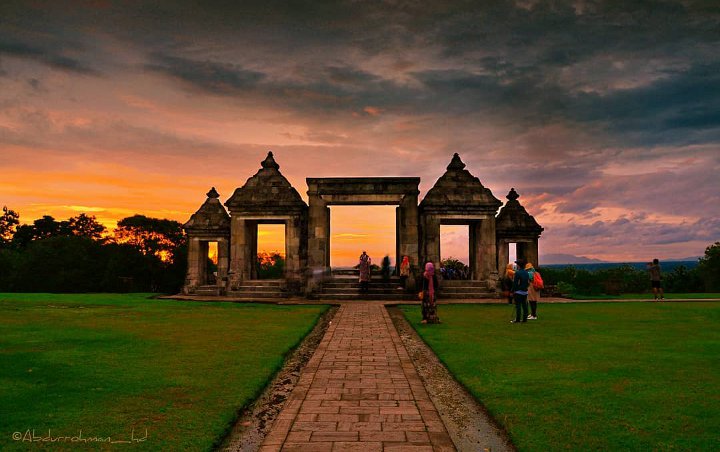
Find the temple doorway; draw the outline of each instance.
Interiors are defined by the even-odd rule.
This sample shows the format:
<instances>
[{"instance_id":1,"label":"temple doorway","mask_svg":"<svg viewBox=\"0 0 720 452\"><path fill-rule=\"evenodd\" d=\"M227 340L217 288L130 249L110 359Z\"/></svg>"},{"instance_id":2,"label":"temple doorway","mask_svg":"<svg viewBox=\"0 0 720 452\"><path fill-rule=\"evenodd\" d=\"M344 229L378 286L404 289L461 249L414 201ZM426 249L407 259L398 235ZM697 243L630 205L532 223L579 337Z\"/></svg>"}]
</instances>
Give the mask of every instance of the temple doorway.
<instances>
[{"instance_id":1,"label":"temple doorway","mask_svg":"<svg viewBox=\"0 0 720 452\"><path fill-rule=\"evenodd\" d=\"M212 285L216 284L217 280L218 260L218 241L211 241L205 242L207 249L207 258L204 278L206 285Z\"/></svg>"},{"instance_id":2,"label":"temple doorway","mask_svg":"<svg viewBox=\"0 0 720 452\"><path fill-rule=\"evenodd\" d=\"M375 206L357 205L355 206L331 206L330 211L330 266L334 269L344 269L351 268L358 264L358 258L362 251L366 251L372 259L373 264L381 266L383 256L390 256L391 266L395 266L397 261L396 230L396 208L392 206Z\"/></svg>"},{"instance_id":3,"label":"temple doorway","mask_svg":"<svg viewBox=\"0 0 720 452\"><path fill-rule=\"evenodd\" d=\"M286 232L286 228L285 224L266 224L260 223L257 227L256 279L282 279L284 276L286 249L285 238Z\"/></svg>"},{"instance_id":4,"label":"temple doorway","mask_svg":"<svg viewBox=\"0 0 720 452\"><path fill-rule=\"evenodd\" d=\"M442 266L440 270L444 279L459 280L471 279L472 271L470 260L471 251L469 225L448 225L440 224L440 259Z\"/></svg>"}]
</instances>

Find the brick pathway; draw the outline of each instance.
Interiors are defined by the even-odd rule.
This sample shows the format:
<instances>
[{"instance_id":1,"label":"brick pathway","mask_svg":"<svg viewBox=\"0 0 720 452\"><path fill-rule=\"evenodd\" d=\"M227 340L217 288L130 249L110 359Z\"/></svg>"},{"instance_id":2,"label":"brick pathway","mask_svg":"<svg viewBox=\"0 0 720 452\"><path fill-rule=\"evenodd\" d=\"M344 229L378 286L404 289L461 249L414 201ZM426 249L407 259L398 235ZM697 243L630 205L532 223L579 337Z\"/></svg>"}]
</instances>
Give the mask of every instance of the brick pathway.
<instances>
[{"instance_id":1,"label":"brick pathway","mask_svg":"<svg viewBox=\"0 0 720 452\"><path fill-rule=\"evenodd\" d=\"M385 308L379 304L360 303L342 305L319 346L303 371L297 384L260 449L261 452L281 451L455 451L454 446L409 357Z\"/></svg>"}]
</instances>

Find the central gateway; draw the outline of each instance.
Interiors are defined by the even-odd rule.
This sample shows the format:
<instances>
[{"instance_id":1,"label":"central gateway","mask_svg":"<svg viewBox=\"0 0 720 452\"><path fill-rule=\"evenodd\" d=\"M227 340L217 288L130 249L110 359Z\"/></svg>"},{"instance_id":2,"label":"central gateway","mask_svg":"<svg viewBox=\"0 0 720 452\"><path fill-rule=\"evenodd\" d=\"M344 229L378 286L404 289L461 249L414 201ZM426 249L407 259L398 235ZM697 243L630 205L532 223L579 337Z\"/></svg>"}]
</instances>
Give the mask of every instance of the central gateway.
<instances>
[{"instance_id":1,"label":"central gateway","mask_svg":"<svg viewBox=\"0 0 720 452\"><path fill-rule=\"evenodd\" d=\"M330 273L330 205L397 205L396 212L396 251L395 262L401 262L402 256L407 255L413 263L419 262L418 203L420 177L369 177L367 178L307 178L308 192L308 266L313 276L308 283L308 288L311 292L319 282Z\"/></svg>"},{"instance_id":2,"label":"central gateway","mask_svg":"<svg viewBox=\"0 0 720 452\"><path fill-rule=\"evenodd\" d=\"M408 256L411 267L406 289L412 289L426 262L432 262L440 269L440 225L467 225L469 229L470 282L448 280L441 284L441 297L459 293L466 298L496 293L498 278L508 261L508 247L515 243L518 255L538 265L538 239L543 229L518 201L519 195L511 188L504 206L480 180L468 171L458 154L454 155L445 172L418 203L420 177L307 178L307 204L280 171L280 167L270 151L257 172L224 203L230 212L225 210L214 187L208 192L206 201L184 226L188 236L188 270L183 292L190 294L255 298L300 295L315 297L322 291L323 284L332 279L330 264L330 205L396 205L396 263ZM279 280L263 281L257 279L257 237L259 224L285 224L285 258L283 274ZM216 243L218 250L217 273L211 275L207 263L210 243Z\"/></svg>"}]
</instances>

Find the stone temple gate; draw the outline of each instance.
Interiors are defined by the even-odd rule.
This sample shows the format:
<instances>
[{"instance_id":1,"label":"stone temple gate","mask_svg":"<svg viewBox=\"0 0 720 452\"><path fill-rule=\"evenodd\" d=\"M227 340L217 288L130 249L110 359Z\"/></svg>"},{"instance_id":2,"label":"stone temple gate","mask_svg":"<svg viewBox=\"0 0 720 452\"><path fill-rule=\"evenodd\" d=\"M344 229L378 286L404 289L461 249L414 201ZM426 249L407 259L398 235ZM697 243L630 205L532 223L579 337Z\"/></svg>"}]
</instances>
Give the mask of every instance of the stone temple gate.
<instances>
[{"instance_id":1,"label":"stone temple gate","mask_svg":"<svg viewBox=\"0 0 720 452\"><path fill-rule=\"evenodd\" d=\"M279 167L270 151L258 171L225 202L226 210L220 202L218 192L213 188L207 195L207 200L185 225L189 243L188 268L183 292L187 294L216 295L268 294L272 296L299 295L314 297L333 276L330 266L330 205L396 205L396 263L407 255L414 269L419 269L429 260L440 266L440 225L467 225L469 230L470 270L469 278L476 283L473 287L494 293L500 276L509 260L509 244L516 243L517 257L524 257L538 266L538 240L543 229L518 201L519 196L514 189L510 189L505 206L466 169L458 154L454 155L446 171L428 192L422 201L418 203L420 177L308 178L308 205L279 171ZM283 224L285 228L285 264L283 277L278 280L264 281L258 280L256 261L258 228L259 224ZM217 272L210 272L208 264L209 243L217 245ZM412 288L415 279L409 277L408 288Z\"/></svg>"}]
</instances>

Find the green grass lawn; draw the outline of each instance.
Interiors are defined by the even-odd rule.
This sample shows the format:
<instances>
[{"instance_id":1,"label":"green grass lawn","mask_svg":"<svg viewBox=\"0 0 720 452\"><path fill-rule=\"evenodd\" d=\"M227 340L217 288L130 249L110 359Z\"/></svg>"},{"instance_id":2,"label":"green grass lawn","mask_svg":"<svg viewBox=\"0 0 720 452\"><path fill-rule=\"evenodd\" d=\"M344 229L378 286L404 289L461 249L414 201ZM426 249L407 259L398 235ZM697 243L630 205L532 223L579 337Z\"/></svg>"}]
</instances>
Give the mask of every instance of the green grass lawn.
<instances>
[{"instance_id":1,"label":"green grass lawn","mask_svg":"<svg viewBox=\"0 0 720 452\"><path fill-rule=\"evenodd\" d=\"M627 293L629 294L611 295L574 295L570 298L581 300L590 300L597 299L601 300L620 299L643 299L652 300L655 296L651 293ZM664 295L666 300L689 299L716 299L720 298L720 293L665 293Z\"/></svg>"},{"instance_id":2,"label":"green grass lawn","mask_svg":"<svg viewBox=\"0 0 720 452\"><path fill-rule=\"evenodd\" d=\"M283 362L284 355L310 331L327 306L281 306L261 304L199 303L147 299L146 295L86 294L78 295L30 294L0 294L0 450L27 450L39 445L13 441L12 434L35 429L36 436L67 436L99 437L128 441L134 428L137 440L147 436L146 442L132 444L132 450L209 450L220 440L235 418L239 409L254 399ZM54 443L52 449L75 450L92 446ZM103 449L123 449L127 444L103 445Z\"/></svg>"},{"instance_id":3,"label":"green grass lawn","mask_svg":"<svg viewBox=\"0 0 720 452\"><path fill-rule=\"evenodd\" d=\"M540 320L510 325L511 309L509 305L450 305L438 307L442 325L421 325L419 307L403 306L404 313L419 333L455 375L509 432L514 443L523 451L576 450L719 450L720 441L720 303L656 303L540 304L538 314Z\"/></svg>"}]
</instances>

